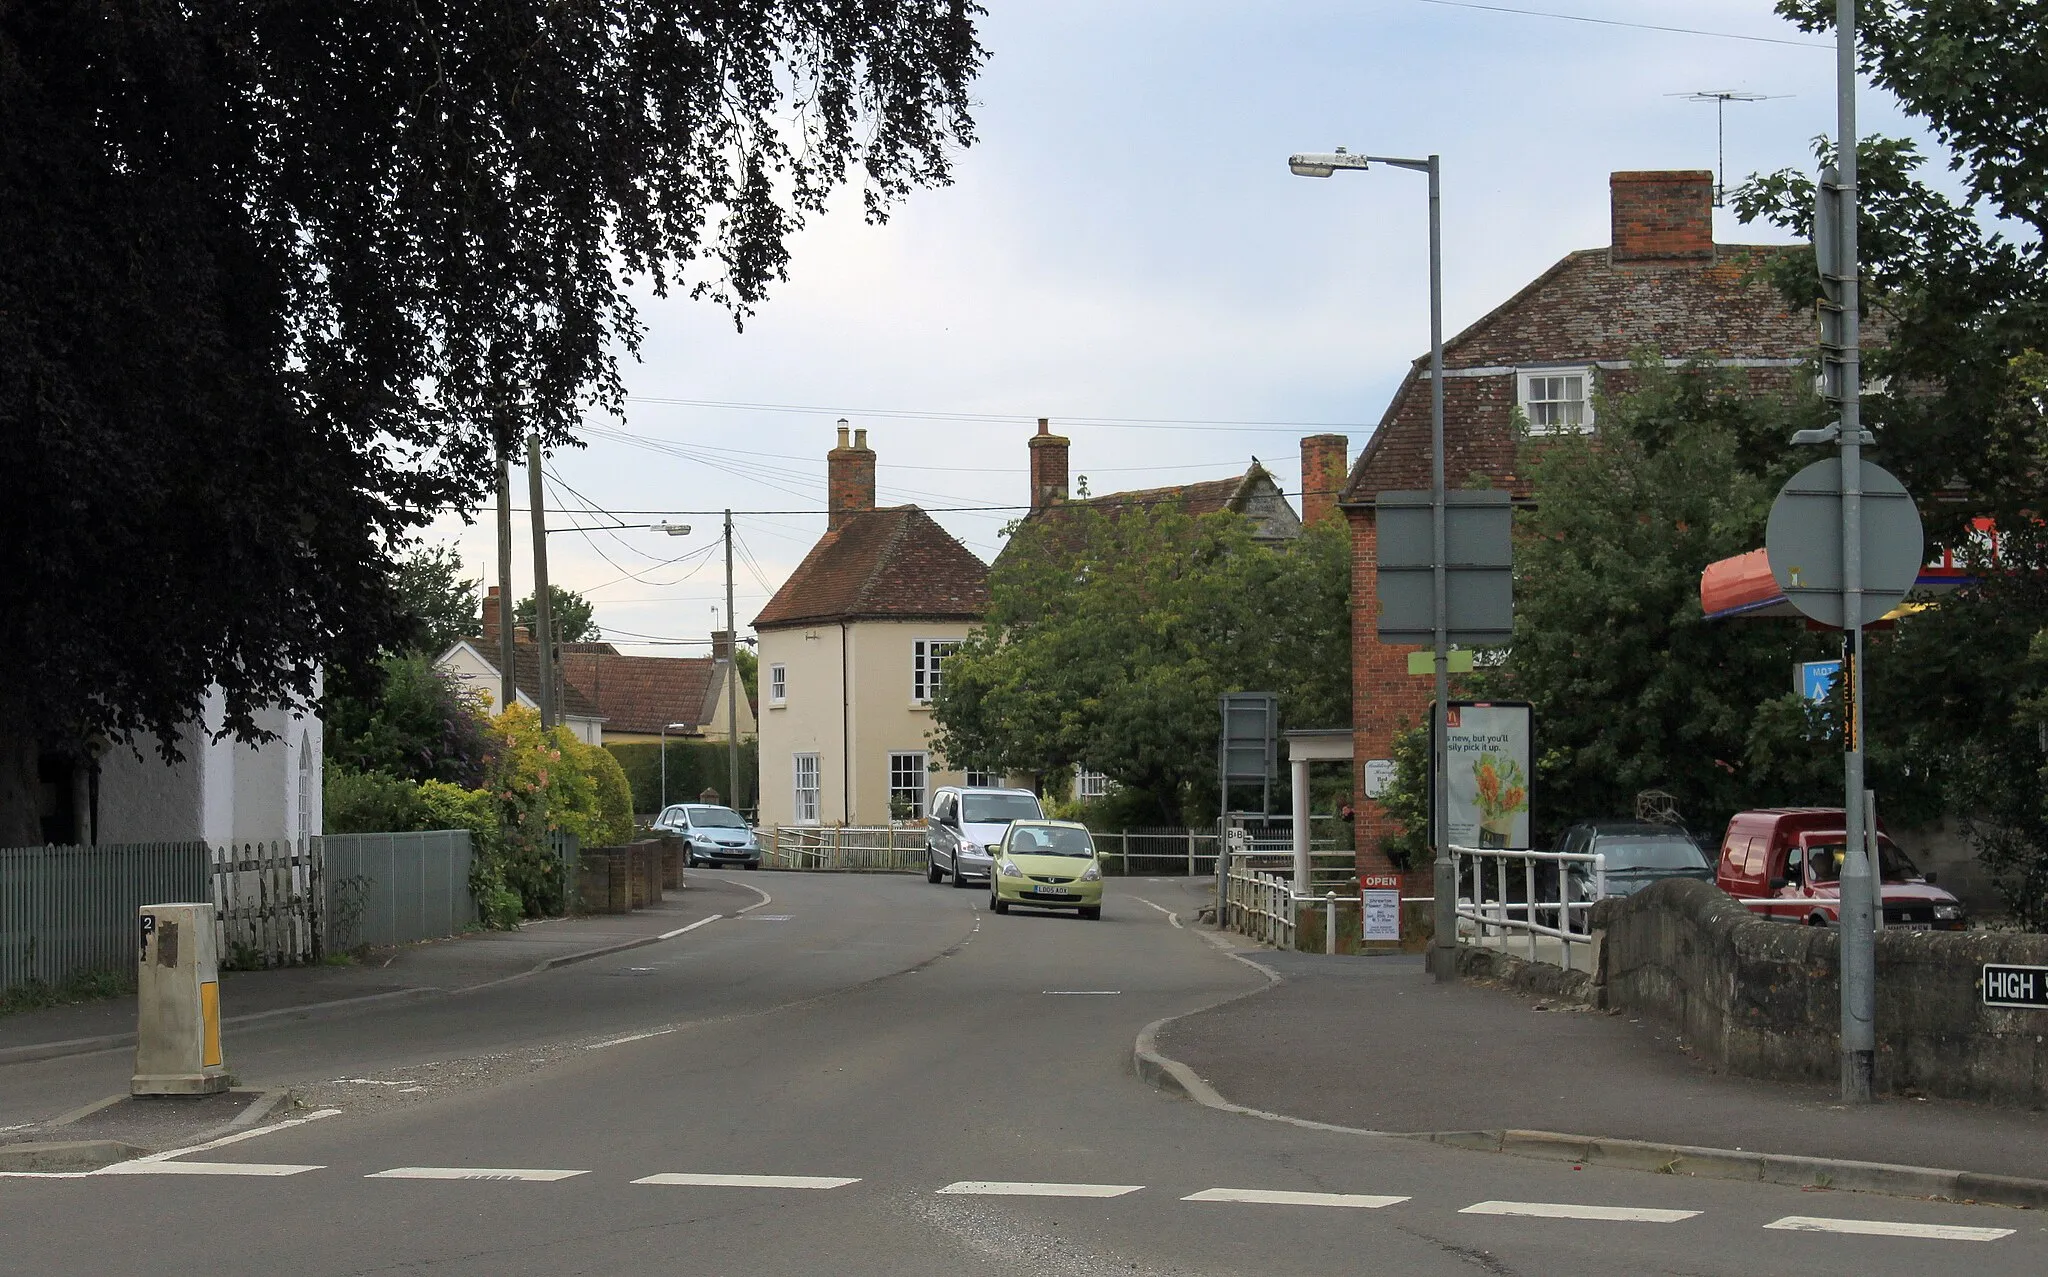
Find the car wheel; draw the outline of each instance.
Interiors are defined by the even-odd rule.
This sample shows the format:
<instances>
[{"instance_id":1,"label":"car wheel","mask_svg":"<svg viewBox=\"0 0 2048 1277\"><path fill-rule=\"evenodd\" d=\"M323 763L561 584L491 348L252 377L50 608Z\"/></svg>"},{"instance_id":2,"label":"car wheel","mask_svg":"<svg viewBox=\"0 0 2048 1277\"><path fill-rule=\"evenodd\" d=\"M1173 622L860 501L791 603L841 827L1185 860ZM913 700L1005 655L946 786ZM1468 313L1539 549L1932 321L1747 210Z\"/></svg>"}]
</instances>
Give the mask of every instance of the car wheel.
<instances>
[{"instance_id":1,"label":"car wheel","mask_svg":"<svg viewBox=\"0 0 2048 1277\"><path fill-rule=\"evenodd\" d=\"M1102 916L1102 910L1100 906L1094 907L1084 907L1079 910L1079 913L1082 918L1088 920L1099 920Z\"/></svg>"},{"instance_id":2,"label":"car wheel","mask_svg":"<svg viewBox=\"0 0 2048 1277\"><path fill-rule=\"evenodd\" d=\"M956 856L952 873L952 881L954 887L962 889L968 888L971 884L966 879Z\"/></svg>"},{"instance_id":3,"label":"car wheel","mask_svg":"<svg viewBox=\"0 0 2048 1277\"><path fill-rule=\"evenodd\" d=\"M927 855L927 883L936 884L942 881L943 873L928 848Z\"/></svg>"},{"instance_id":4,"label":"car wheel","mask_svg":"<svg viewBox=\"0 0 2048 1277\"><path fill-rule=\"evenodd\" d=\"M1008 902L1002 900L998 897L992 895L991 900L991 907L995 913L1002 914L1006 914L1010 911L1010 906Z\"/></svg>"}]
</instances>

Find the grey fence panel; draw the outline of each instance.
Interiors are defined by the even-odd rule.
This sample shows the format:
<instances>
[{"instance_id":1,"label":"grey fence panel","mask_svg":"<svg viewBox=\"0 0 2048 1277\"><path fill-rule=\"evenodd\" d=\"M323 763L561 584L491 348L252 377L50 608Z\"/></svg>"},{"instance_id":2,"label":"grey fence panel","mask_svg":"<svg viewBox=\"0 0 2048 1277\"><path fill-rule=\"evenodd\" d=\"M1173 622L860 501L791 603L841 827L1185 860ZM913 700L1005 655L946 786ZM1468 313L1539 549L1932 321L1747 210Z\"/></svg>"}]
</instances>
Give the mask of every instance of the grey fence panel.
<instances>
[{"instance_id":1,"label":"grey fence panel","mask_svg":"<svg viewBox=\"0 0 2048 1277\"><path fill-rule=\"evenodd\" d=\"M95 970L132 974L136 960L136 913L145 904L209 900L209 850L203 842L0 848L0 990L32 982L55 984Z\"/></svg>"},{"instance_id":2,"label":"grey fence panel","mask_svg":"<svg viewBox=\"0 0 2048 1277\"><path fill-rule=\"evenodd\" d=\"M329 947L335 949L402 944L454 934L477 921L477 908L468 888L472 855L471 838L466 829L324 836L326 908Z\"/></svg>"}]
</instances>

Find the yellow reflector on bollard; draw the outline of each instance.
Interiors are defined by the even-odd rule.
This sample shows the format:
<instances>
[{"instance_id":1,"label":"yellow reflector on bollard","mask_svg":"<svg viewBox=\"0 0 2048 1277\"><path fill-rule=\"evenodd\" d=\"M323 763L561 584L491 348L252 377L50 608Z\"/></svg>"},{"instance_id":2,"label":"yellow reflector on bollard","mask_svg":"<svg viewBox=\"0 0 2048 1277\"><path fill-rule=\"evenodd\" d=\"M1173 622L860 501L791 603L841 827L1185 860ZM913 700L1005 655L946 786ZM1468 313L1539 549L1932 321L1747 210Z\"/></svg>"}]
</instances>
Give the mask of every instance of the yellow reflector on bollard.
<instances>
[{"instance_id":1,"label":"yellow reflector on bollard","mask_svg":"<svg viewBox=\"0 0 2048 1277\"><path fill-rule=\"evenodd\" d=\"M223 1063L220 1034L219 999L219 986L217 982L208 981L200 985L203 1042L202 1050L203 1054L202 1063L205 1067L219 1066Z\"/></svg>"}]
</instances>

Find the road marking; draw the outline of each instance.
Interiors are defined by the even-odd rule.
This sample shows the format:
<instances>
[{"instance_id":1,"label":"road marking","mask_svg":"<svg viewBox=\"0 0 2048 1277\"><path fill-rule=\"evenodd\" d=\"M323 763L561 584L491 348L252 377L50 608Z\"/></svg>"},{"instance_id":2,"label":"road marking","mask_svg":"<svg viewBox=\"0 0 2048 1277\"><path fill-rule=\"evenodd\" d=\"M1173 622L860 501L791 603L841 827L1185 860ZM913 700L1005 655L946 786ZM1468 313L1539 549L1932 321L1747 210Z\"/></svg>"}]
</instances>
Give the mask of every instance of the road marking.
<instances>
[{"instance_id":1,"label":"road marking","mask_svg":"<svg viewBox=\"0 0 2048 1277\"><path fill-rule=\"evenodd\" d=\"M1459 1213L1490 1215L1630 1222L1671 1223L1694 1217L1699 1211L1653 1208L1611 1207L1571 1204L1503 1201L1485 1201L1463 1208Z\"/></svg>"},{"instance_id":2,"label":"road marking","mask_svg":"<svg viewBox=\"0 0 2048 1277\"><path fill-rule=\"evenodd\" d=\"M589 1173L582 1170L436 1167L398 1167L370 1174L364 1177L415 1180L463 1180L545 1182L558 1181Z\"/></svg>"},{"instance_id":3,"label":"road marking","mask_svg":"<svg viewBox=\"0 0 2048 1277\"><path fill-rule=\"evenodd\" d=\"M664 941L675 938L720 919L724 914L714 914L679 928L660 934L656 939Z\"/></svg>"},{"instance_id":4,"label":"road marking","mask_svg":"<svg viewBox=\"0 0 2048 1277\"><path fill-rule=\"evenodd\" d=\"M736 915L743 915L770 904L773 898L769 892L745 882L740 882L739 885L761 897L755 904L744 907L736 911Z\"/></svg>"},{"instance_id":5,"label":"road marking","mask_svg":"<svg viewBox=\"0 0 2048 1277\"><path fill-rule=\"evenodd\" d=\"M1120 996L1121 990L1042 990L1042 995L1051 996Z\"/></svg>"},{"instance_id":6,"label":"road marking","mask_svg":"<svg viewBox=\"0 0 2048 1277\"><path fill-rule=\"evenodd\" d=\"M96 1173L107 1175L178 1175L276 1177L295 1175L322 1169L320 1165L169 1161L153 1162L138 1160L106 1166Z\"/></svg>"},{"instance_id":7,"label":"road marking","mask_svg":"<svg viewBox=\"0 0 2048 1277\"><path fill-rule=\"evenodd\" d=\"M1144 1186L1102 1184L1044 1182L959 1181L936 1190L938 1194L1094 1198L1114 1198L1137 1191Z\"/></svg>"},{"instance_id":8,"label":"road marking","mask_svg":"<svg viewBox=\"0 0 2048 1277\"><path fill-rule=\"evenodd\" d=\"M777 915L757 915L747 920L766 922L785 922L793 919L793 915L779 914Z\"/></svg>"},{"instance_id":9,"label":"road marking","mask_svg":"<svg viewBox=\"0 0 2048 1277\"><path fill-rule=\"evenodd\" d=\"M2015 1229L1924 1224L1888 1221L1789 1216L1763 1226L1768 1229L1795 1231L1961 1241L1994 1241L2012 1234Z\"/></svg>"},{"instance_id":10,"label":"road marking","mask_svg":"<svg viewBox=\"0 0 2048 1277\"><path fill-rule=\"evenodd\" d=\"M1140 902L1165 915L1169 923L1176 929L1184 929L1177 913L1142 897L1133 897Z\"/></svg>"},{"instance_id":11,"label":"road marking","mask_svg":"<svg viewBox=\"0 0 2048 1277\"><path fill-rule=\"evenodd\" d=\"M589 1050L602 1049L653 1038L678 1032L676 1027L671 1027L628 1035L585 1045L583 1049Z\"/></svg>"},{"instance_id":12,"label":"road marking","mask_svg":"<svg viewBox=\"0 0 2048 1277\"><path fill-rule=\"evenodd\" d=\"M416 1081L412 1079L391 1081L361 1078L337 1078L330 1084L344 1084L399 1087L415 1085Z\"/></svg>"},{"instance_id":13,"label":"road marking","mask_svg":"<svg viewBox=\"0 0 2048 1277\"><path fill-rule=\"evenodd\" d=\"M1184 1197L1183 1201L1343 1207L1370 1209L1380 1208L1411 1200L1406 1196L1394 1196L1222 1188L1201 1191Z\"/></svg>"},{"instance_id":14,"label":"road marking","mask_svg":"<svg viewBox=\"0 0 2048 1277\"><path fill-rule=\"evenodd\" d=\"M857 1177L829 1177L679 1173L661 1173L630 1181L635 1184L656 1185L757 1188L817 1189L832 1189L860 1182Z\"/></svg>"},{"instance_id":15,"label":"road marking","mask_svg":"<svg viewBox=\"0 0 2048 1277\"><path fill-rule=\"evenodd\" d=\"M193 1146L163 1151L98 1169L88 1174L112 1174L147 1173L132 1169L145 1164L158 1164L190 1154L202 1152L303 1125L340 1114L341 1109L329 1108L314 1111L302 1117L282 1121L225 1136Z\"/></svg>"}]
</instances>

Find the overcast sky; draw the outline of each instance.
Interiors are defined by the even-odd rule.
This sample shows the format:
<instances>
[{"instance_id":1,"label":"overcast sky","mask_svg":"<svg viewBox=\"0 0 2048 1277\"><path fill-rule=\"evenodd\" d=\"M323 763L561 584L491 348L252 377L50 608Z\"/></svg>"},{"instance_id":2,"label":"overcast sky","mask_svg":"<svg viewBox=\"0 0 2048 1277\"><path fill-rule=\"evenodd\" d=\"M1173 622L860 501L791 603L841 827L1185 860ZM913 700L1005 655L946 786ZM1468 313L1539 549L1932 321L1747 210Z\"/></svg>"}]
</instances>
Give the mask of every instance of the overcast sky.
<instances>
[{"instance_id":1,"label":"overcast sky","mask_svg":"<svg viewBox=\"0 0 2048 1277\"><path fill-rule=\"evenodd\" d=\"M1072 468L1096 493L1233 475L1257 456L1297 492L1299 436L1334 429L1361 450L1410 359L1427 350L1426 200L1422 175L1382 169L1316 181L1290 177L1285 156L1306 149L1443 157L1446 330L1455 334L1569 251L1608 243L1607 175L1614 170L1714 167L1715 107L1679 95L1709 89L1772 95L1725 108L1729 183L1752 172L1811 165L1811 138L1834 130L1833 48L1778 21L1768 0L1503 0L1495 7L1426 0L985 0L988 67L974 88L979 143L958 157L955 185L913 195L882 228L865 225L851 196L793 240L790 276L739 334L722 310L680 299L647 302L643 362L626 367L629 417L554 462L553 508L588 501L633 523L672 513L695 528L687 539L637 531L549 537L553 579L592 598L600 626L614 639L704 640L724 589L716 510L732 507L742 547L737 610L745 626L824 529L824 459L839 416L865 428L878 455L881 502L921 504L984 559L993 558L1013 509L1027 497L1026 440L1040 415L1073 440ZM469 527L444 519L433 535L458 548L473 577L492 571L489 518ZM1861 130L1924 137L1885 93L1864 87ZM1784 236L1716 214L1721 242L1773 242ZM530 592L529 532L520 516L515 588ZM703 646L627 649L689 655Z\"/></svg>"}]
</instances>

